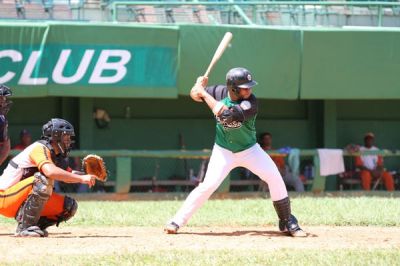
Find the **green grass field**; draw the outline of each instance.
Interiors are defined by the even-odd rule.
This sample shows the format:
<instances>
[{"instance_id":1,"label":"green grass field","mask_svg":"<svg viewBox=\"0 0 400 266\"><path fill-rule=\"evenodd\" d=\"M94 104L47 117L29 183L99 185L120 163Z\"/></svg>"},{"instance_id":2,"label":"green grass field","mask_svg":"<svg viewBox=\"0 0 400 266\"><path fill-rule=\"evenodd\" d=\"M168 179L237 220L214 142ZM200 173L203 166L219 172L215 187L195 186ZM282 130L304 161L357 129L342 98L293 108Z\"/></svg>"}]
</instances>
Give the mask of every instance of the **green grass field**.
<instances>
[{"instance_id":1,"label":"green grass field","mask_svg":"<svg viewBox=\"0 0 400 266\"><path fill-rule=\"evenodd\" d=\"M300 247L295 249L287 248L280 248L276 250L264 250L262 246L256 246L249 250L237 250L221 249L216 251L200 249L196 250L191 249L185 250L176 249L166 250L160 247L159 251L127 251L101 255L85 254L77 255L73 254L65 261L65 256L54 254L48 255L44 258L37 258L33 264L31 260L7 261L2 261L0 256L0 264L23 265L91 265L95 264L102 265L399 265L400 246L394 246L382 248L360 248L344 249L338 248L330 249L317 247L304 249ZM371 226L371 230L375 227L387 227L397 228L400 224L400 207L399 198L381 197L294 197L292 201L292 210L303 226ZM71 231L78 227L86 228L97 227L160 227L160 232L164 224L176 211L183 201L134 201L114 202L108 201L102 202L80 201L77 215L67 225ZM245 199L241 200L210 200L196 213L188 224L188 228L205 227L241 227L252 226L259 227L276 225L277 219L270 199ZM15 224L14 220L0 217L0 226L10 227ZM70 243L74 246L74 238L70 238ZM178 234L173 240L179 241ZM105 241L114 241L111 237ZM99 246L104 241L99 239ZM214 240L219 237L213 236Z\"/></svg>"},{"instance_id":2,"label":"green grass field","mask_svg":"<svg viewBox=\"0 0 400 266\"><path fill-rule=\"evenodd\" d=\"M332 197L328 198L302 197L291 198L293 212L303 225L364 226L400 226L400 198L370 197ZM76 216L68 224L72 226L162 226L177 210L181 205L183 201L124 201L120 202L106 201L96 202L95 201L79 202L79 208ZM270 199L243 199L241 200L209 200L192 218L188 226L220 226L224 225L231 226L239 225L243 226L274 225L277 221L276 215ZM0 217L0 224L15 224L14 220Z\"/></svg>"}]
</instances>

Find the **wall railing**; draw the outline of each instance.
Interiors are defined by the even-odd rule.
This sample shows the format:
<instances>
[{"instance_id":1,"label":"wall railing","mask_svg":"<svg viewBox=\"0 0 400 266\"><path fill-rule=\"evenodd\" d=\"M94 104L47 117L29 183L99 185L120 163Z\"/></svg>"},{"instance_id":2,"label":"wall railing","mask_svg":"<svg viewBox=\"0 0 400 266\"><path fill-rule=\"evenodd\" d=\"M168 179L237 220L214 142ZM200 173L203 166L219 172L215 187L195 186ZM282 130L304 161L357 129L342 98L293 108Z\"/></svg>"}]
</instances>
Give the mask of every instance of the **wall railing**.
<instances>
[{"instance_id":1,"label":"wall railing","mask_svg":"<svg viewBox=\"0 0 400 266\"><path fill-rule=\"evenodd\" d=\"M146 22L145 16L154 18L146 20L149 22L157 22L174 23L179 22L178 16L187 16L181 22L188 22L188 17L192 16L194 20L201 23L224 24L265 25L317 26L321 25L330 26L384 26L384 17L388 18L394 18L393 23L385 23L389 26L398 26L395 21L399 19L400 13L400 2L392 2L352 1L348 2L342 1L329 1L325 2L319 1L241 1L213 2L195 1L191 2L181 1L170 2L158 1L113 1L110 5L112 16L112 21L121 21L119 14L128 10L130 15L125 15L124 20L140 22ZM352 18L364 16L363 21L350 21ZM154 16L165 16L164 20L155 20ZM182 14L184 10L192 12L185 15ZM219 19L215 16L218 12ZM165 12L159 11L163 8ZM220 18L225 16L225 20ZM151 10L145 7L151 7Z\"/></svg>"}]
</instances>

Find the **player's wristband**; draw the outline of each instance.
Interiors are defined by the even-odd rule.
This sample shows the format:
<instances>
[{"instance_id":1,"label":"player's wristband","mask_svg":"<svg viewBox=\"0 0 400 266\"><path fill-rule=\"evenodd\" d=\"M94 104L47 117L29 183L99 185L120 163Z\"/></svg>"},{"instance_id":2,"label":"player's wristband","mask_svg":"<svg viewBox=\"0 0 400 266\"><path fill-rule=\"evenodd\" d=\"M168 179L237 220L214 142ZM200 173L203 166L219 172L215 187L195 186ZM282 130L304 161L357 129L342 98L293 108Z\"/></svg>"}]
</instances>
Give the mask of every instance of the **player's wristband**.
<instances>
[{"instance_id":1,"label":"player's wristband","mask_svg":"<svg viewBox=\"0 0 400 266\"><path fill-rule=\"evenodd\" d=\"M213 107L212 112L215 114L213 115L218 115L218 114L223 107L225 105L221 102L217 102L215 106Z\"/></svg>"}]
</instances>

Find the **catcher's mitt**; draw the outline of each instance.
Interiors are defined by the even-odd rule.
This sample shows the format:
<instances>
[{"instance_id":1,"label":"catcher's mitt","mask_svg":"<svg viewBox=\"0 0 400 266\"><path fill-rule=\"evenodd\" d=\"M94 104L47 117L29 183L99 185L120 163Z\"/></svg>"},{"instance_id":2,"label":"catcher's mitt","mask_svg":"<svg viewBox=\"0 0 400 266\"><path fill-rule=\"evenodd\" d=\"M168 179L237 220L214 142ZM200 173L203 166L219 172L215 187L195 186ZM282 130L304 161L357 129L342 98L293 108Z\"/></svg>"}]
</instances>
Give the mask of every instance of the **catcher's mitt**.
<instances>
[{"instance_id":1,"label":"catcher's mitt","mask_svg":"<svg viewBox=\"0 0 400 266\"><path fill-rule=\"evenodd\" d=\"M105 182L107 179L107 172L105 164L103 158L97 155L93 154L88 154L90 155L85 156L82 161L82 165L83 171L87 174L92 174L97 176L100 181Z\"/></svg>"}]
</instances>

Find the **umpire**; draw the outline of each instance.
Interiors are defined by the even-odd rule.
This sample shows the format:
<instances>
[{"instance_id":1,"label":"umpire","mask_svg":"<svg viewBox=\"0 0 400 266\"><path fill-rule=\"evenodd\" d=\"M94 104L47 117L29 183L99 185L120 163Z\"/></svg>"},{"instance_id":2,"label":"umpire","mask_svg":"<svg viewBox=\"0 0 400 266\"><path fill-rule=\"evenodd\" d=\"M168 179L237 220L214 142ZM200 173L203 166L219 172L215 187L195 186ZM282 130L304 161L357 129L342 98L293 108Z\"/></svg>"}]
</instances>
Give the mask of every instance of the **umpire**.
<instances>
[{"instance_id":1,"label":"umpire","mask_svg":"<svg viewBox=\"0 0 400 266\"><path fill-rule=\"evenodd\" d=\"M8 121L6 117L7 114L12 104L12 101L11 101L7 98L12 95L12 92L10 88L4 85L0 84L0 165L5 161L8 156L10 149L10 140L8 134Z\"/></svg>"}]
</instances>

